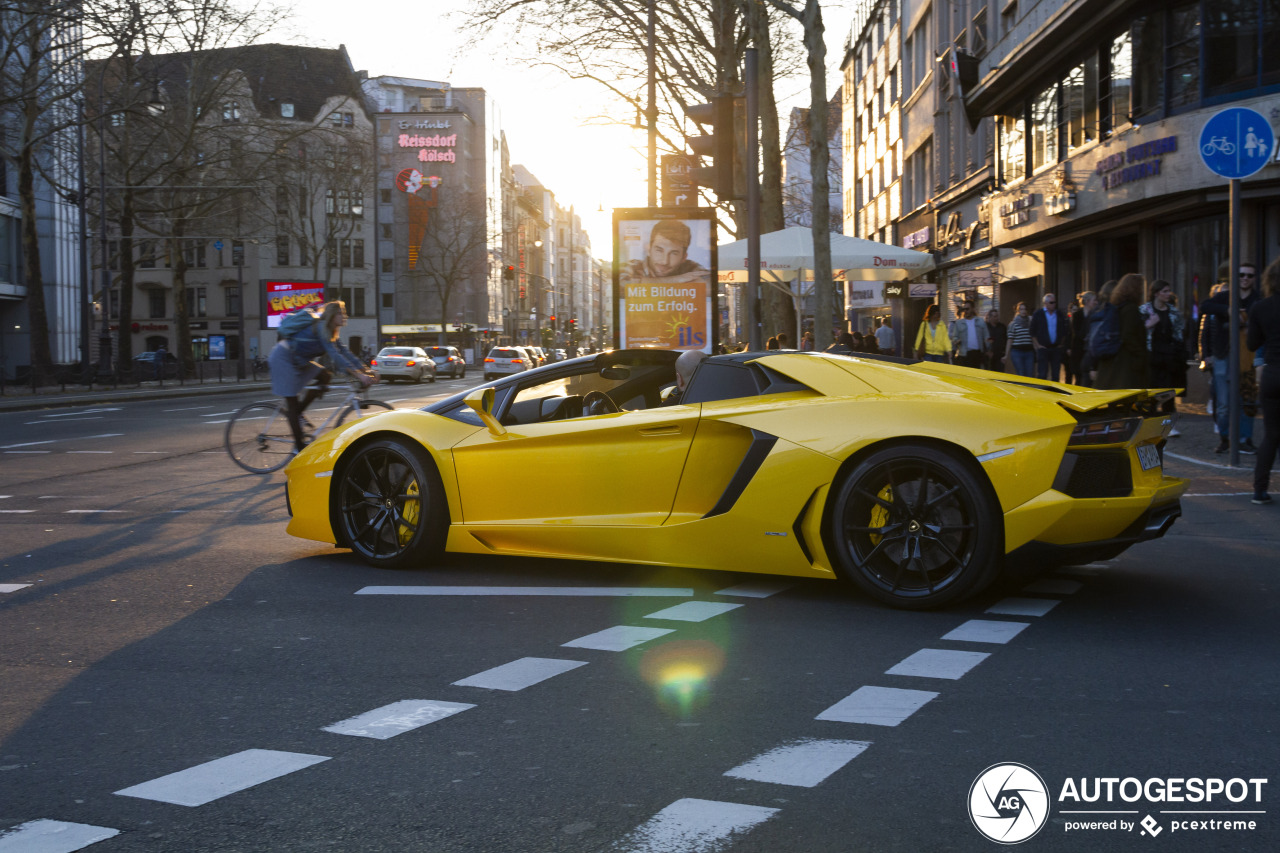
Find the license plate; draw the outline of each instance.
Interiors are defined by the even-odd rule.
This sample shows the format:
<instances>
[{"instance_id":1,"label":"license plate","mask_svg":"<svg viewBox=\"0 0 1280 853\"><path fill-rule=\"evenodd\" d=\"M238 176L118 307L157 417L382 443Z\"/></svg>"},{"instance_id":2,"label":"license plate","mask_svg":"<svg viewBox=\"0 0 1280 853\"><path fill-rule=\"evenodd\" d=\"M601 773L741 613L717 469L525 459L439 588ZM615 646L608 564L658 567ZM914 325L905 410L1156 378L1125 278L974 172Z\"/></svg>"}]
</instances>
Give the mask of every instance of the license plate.
<instances>
[{"instance_id":1,"label":"license plate","mask_svg":"<svg viewBox=\"0 0 1280 853\"><path fill-rule=\"evenodd\" d=\"M1142 470L1145 471L1161 466L1161 458L1157 448L1153 445L1142 445L1137 447L1137 452Z\"/></svg>"}]
</instances>

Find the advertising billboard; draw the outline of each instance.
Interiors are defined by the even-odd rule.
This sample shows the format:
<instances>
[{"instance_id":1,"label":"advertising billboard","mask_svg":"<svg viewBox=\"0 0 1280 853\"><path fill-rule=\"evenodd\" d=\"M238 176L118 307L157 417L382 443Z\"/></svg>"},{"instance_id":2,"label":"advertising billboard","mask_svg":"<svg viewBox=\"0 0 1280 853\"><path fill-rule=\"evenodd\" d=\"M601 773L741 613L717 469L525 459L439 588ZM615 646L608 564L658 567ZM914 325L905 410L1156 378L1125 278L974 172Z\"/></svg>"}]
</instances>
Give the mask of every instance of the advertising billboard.
<instances>
[{"instance_id":1,"label":"advertising billboard","mask_svg":"<svg viewBox=\"0 0 1280 853\"><path fill-rule=\"evenodd\" d=\"M716 225L713 212L707 209L643 208L614 210L614 291L616 295L614 310L615 345L621 348L656 348L713 352L717 342L716 277Z\"/></svg>"},{"instance_id":2,"label":"advertising billboard","mask_svg":"<svg viewBox=\"0 0 1280 853\"><path fill-rule=\"evenodd\" d=\"M309 307L315 310L324 302L324 283L315 281L262 280L260 290L263 300L261 315L263 319L263 329L277 329L283 316L300 308Z\"/></svg>"}]
</instances>

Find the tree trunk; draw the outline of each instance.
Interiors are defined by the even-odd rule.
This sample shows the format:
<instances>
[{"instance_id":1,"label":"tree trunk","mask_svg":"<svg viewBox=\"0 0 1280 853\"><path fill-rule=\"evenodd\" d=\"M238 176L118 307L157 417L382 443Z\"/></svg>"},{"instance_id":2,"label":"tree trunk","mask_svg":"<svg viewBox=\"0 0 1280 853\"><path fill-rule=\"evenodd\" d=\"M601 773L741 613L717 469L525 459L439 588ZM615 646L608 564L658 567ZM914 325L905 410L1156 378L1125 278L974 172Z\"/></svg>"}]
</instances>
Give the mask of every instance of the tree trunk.
<instances>
[{"instance_id":1,"label":"tree trunk","mask_svg":"<svg viewBox=\"0 0 1280 853\"><path fill-rule=\"evenodd\" d=\"M23 255L23 272L30 331L30 356L36 381L42 383L52 378L53 370L46 305L43 284L34 182L34 164L35 150L28 142L19 149L19 177L18 186L21 214L21 239ZM34 132L35 117L28 114L26 118L25 139L29 140Z\"/></svg>"},{"instance_id":2,"label":"tree trunk","mask_svg":"<svg viewBox=\"0 0 1280 853\"><path fill-rule=\"evenodd\" d=\"M122 193L119 227L120 233L119 252L120 266L117 344L117 354L121 367L131 365L133 356L132 337L133 307L133 292L136 268L134 259L133 240L135 217L132 191L125 189Z\"/></svg>"},{"instance_id":3,"label":"tree trunk","mask_svg":"<svg viewBox=\"0 0 1280 853\"><path fill-rule=\"evenodd\" d=\"M175 220L172 229L172 234L167 242L173 265L173 291L175 306L175 340L176 354L184 376L190 378L195 376L195 363L191 337L190 319L186 297L186 286L185 277L187 266L184 254L181 250L182 236L185 232L185 220Z\"/></svg>"},{"instance_id":4,"label":"tree trunk","mask_svg":"<svg viewBox=\"0 0 1280 853\"><path fill-rule=\"evenodd\" d=\"M833 342L832 317L836 304L832 271L830 236L828 117L826 78L824 27L818 0L806 0L803 27L811 80L811 102L809 118L809 144L812 186L812 229L815 257L813 274L815 286L814 335L815 348L822 351Z\"/></svg>"}]
</instances>

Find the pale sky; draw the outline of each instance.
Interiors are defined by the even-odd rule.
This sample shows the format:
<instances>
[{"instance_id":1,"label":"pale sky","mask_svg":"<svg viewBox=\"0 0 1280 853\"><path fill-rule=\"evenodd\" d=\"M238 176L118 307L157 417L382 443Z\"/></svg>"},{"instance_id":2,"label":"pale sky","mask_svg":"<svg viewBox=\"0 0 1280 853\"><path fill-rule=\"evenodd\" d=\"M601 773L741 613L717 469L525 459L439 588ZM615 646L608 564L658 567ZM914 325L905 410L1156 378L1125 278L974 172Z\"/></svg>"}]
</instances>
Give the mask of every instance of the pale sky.
<instances>
[{"instance_id":1,"label":"pale sky","mask_svg":"<svg viewBox=\"0 0 1280 853\"><path fill-rule=\"evenodd\" d=\"M585 119L602 111L600 86L586 81L570 81L554 71L509 65L500 40L491 39L488 49L461 54L462 39L448 15L468 1L421 0L416 4L395 0L298 0L295 36L283 35L272 40L334 48L344 43L356 70L366 70L370 76L400 76L448 82L457 87L482 87L499 106L513 164L523 164L553 192L561 206L574 205L592 239L592 254L597 257L609 257L612 207L645 207L647 196L644 168L646 133L629 127L634 115L618 116L625 124L615 127L584 126ZM838 65L851 18L841 2L823 3L828 48L829 98L839 84ZM808 105L807 83L802 79L778 87L784 123L791 107Z\"/></svg>"}]
</instances>

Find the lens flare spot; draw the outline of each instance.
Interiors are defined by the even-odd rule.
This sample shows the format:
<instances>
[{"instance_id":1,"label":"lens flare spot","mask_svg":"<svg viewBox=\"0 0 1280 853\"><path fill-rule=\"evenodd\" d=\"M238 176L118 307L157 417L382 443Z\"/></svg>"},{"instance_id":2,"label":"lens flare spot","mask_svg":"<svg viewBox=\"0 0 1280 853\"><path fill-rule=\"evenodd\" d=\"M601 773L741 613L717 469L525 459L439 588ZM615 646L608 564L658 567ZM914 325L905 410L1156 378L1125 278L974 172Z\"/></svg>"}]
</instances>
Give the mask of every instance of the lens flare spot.
<instances>
[{"instance_id":1,"label":"lens flare spot","mask_svg":"<svg viewBox=\"0 0 1280 853\"><path fill-rule=\"evenodd\" d=\"M685 717L709 701L714 677L723 669L725 652L718 646L706 641L685 641L669 643L649 650L641 660L641 675L655 690L655 697L660 705Z\"/></svg>"}]
</instances>

